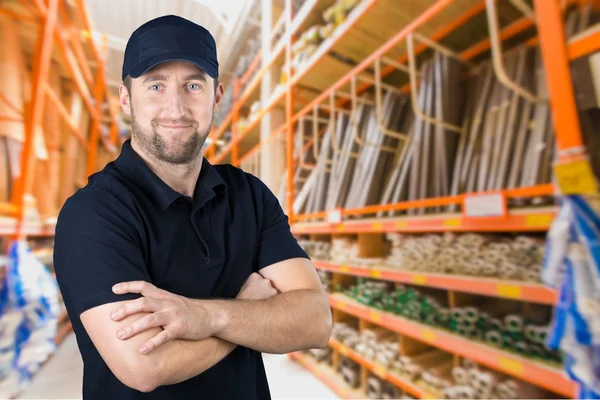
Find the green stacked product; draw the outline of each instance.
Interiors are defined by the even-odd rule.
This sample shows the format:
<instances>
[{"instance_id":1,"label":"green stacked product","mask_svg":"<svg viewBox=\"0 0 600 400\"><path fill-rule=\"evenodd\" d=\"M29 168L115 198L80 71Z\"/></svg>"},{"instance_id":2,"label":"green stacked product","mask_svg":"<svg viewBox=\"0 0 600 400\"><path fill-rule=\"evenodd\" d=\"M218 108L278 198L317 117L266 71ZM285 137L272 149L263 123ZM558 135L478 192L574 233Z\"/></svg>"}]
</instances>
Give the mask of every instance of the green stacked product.
<instances>
[{"instance_id":1,"label":"green stacked product","mask_svg":"<svg viewBox=\"0 0 600 400\"><path fill-rule=\"evenodd\" d=\"M502 320L481 311L476 307L469 307L457 308L450 310L442 306L435 298L425 295L413 288L400 285L392 289L388 283L359 278L357 284L347 289L344 293L358 302L366 306L398 315L404 318L435 327L446 329L458 335L472 339L483 341L493 346L536 359L561 362L560 353L547 350L545 346L547 327L537 326L517 315L511 314L505 316Z\"/></svg>"}]
</instances>

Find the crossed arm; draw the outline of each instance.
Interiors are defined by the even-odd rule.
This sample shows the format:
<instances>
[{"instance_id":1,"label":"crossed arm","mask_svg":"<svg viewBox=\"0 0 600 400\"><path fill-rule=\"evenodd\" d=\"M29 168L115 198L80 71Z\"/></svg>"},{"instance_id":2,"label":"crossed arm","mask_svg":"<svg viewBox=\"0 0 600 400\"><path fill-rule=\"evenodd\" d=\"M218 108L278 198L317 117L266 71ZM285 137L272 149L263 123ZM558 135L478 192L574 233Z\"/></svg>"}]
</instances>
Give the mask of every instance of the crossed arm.
<instances>
[{"instance_id":1,"label":"crossed arm","mask_svg":"<svg viewBox=\"0 0 600 400\"><path fill-rule=\"evenodd\" d=\"M140 293L145 297L127 302L106 304L89 310L81 314L81 320L92 341L111 370L124 384L140 391L148 392L160 386L177 383L198 375L220 361L238 345L269 353L285 353L301 349L326 347L331 331L331 314L326 295L322 288L318 277L310 261L306 259L290 259L262 269L259 273L277 289L278 294L265 298L261 296L239 296L234 300L200 300L186 299L152 287L142 282L129 283L114 289L116 293L135 292ZM125 334L119 337L116 333L122 330Z\"/></svg>"}]
</instances>

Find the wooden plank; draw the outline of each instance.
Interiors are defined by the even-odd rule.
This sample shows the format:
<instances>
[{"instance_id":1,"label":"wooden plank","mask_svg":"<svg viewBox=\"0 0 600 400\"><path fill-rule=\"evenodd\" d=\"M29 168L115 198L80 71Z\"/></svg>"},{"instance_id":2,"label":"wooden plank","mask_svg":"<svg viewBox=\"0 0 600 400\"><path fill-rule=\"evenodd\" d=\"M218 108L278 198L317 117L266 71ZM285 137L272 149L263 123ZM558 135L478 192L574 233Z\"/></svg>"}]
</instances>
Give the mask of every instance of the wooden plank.
<instances>
[{"instance_id":1,"label":"wooden plank","mask_svg":"<svg viewBox=\"0 0 600 400\"><path fill-rule=\"evenodd\" d=\"M0 41L2 45L0 49L0 116L14 119L14 121L0 119L0 136L10 137L21 142L24 140L24 123L18 121L23 119L24 77L25 65L21 47L18 24L14 19L0 13Z\"/></svg>"}]
</instances>

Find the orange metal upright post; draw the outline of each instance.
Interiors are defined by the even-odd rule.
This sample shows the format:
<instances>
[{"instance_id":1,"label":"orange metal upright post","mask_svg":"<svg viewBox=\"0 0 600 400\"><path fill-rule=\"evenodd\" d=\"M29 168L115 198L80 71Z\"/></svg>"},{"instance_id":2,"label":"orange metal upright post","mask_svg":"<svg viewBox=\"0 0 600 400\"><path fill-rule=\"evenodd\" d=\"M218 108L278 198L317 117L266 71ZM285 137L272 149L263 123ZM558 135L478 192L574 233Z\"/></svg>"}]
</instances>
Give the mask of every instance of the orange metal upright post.
<instances>
[{"instance_id":1,"label":"orange metal upright post","mask_svg":"<svg viewBox=\"0 0 600 400\"><path fill-rule=\"evenodd\" d=\"M598 192L598 185L591 168L581 133L580 124L569 65L567 46L559 0L535 0L535 9L539 40L545 70L554 127L558 148L558 162L555 166L555 173L557 184L563 194L593 194Z\"/></svg>"},{"instance_id":2,"label":"orange metal upright post","mask_svg":"<svg viewBox=\"0 0 600 400\"><path fill-rule=\"evenodd\" d=\"M285 4L287 40L286 43L286 68L287 72L286 93L286 118L287 128L286 149L287 171L287 213L290 225L294 222L294 217L293 208L295 191L294 188L294 161L293 156L294 134L293 113L292 74L293 72L291 63L292 61L292 31L291 27L293 17L291 0L286 0Z\"/></svg>"},{"instance_id":3,"label":"orange metal upright post","mask_svg":"<svg viewBox=\"0 0 600 400\"><path fill-rule=\"evenodd\" d=\"M43 18L36 50L34 54L31 85L32 91L30 103L26 105L25 120L25 139L21 156L21 177L16 181L12 196L12 204L18 207L16 239L24 239L24 225L25 199L32 191L35 168L35 156L34 147L36 131L42 119L46 97L45 88L48 77L52 54L53 36L56 28L59 0L49 0L47 9Z\"/></svg>"},{"instance_id":4,"label":"orange metal upright post","mask_svg":"<svg viewBox=\"0 0 600 400\"><path fill-rule=\"evenodd\" d=\"M549 93L555 131L559 150L562 156L582 154L584 150L577 110L568 62L566 40L564 32L561 10L559 0L535 0L535 11L541 51L543 59Z\"/></svg>"}]
</instances>

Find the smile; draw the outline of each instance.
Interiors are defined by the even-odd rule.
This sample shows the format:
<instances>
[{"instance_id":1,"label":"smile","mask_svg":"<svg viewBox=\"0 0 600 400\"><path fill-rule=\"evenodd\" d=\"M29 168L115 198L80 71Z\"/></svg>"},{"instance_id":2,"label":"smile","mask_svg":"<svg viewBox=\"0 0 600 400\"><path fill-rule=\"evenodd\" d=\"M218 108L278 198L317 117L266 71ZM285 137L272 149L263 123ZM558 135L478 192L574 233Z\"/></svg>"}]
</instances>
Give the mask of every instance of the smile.
<instances>
[{"instance_id":1,"label":"smile","mask_svg":"<svg viewBox=\"0 0 600 400\"><path fill-rule=\"evenodd\" d=\"M174 125L159 125L159 126L170 129L185 129L190 127L191 126Z\"/></svg>"}]
</instances>

